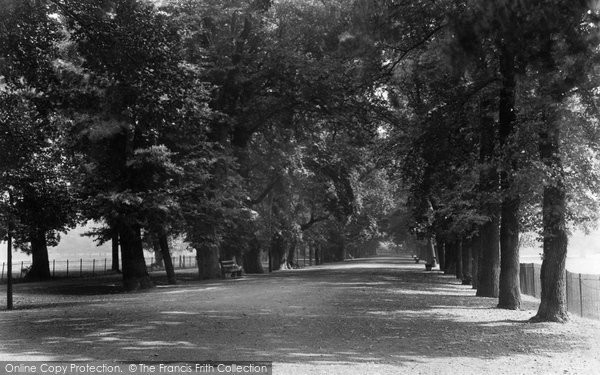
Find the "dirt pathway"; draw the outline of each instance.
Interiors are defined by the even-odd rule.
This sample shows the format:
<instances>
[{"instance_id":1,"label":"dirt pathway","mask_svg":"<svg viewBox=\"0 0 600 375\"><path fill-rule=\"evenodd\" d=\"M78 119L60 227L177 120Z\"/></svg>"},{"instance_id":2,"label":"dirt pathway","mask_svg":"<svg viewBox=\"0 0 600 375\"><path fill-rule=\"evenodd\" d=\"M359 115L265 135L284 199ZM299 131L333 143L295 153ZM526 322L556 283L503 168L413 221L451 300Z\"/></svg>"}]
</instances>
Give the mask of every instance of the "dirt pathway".
<instances>
[{"instance_id":1,"label":"dirt pathway","mask_svg":"<svg viewBox=\"0 0 600 375\"><path fill-rule=\"evenodd\" d=\"M483 373L506 374L594 374L600 371L600 322L575 318L567 325L524 323L537 309L536 301L524 295L524 311L504 311L493 308L495 300L475 297L470 287L461 286L451 277L427 272L407 259L373 258L279 273L212 282L199 282L186 279L178 286L160 286L150 292L129 294L117 293L119 288L107 281L87 287L55 282L50 286L16 285L17 305L29 308L0 313L0 360L73 360L78 359L156 361L243 360L274 361L274 374L479 374Z\"/></svg>"}]
</instances>

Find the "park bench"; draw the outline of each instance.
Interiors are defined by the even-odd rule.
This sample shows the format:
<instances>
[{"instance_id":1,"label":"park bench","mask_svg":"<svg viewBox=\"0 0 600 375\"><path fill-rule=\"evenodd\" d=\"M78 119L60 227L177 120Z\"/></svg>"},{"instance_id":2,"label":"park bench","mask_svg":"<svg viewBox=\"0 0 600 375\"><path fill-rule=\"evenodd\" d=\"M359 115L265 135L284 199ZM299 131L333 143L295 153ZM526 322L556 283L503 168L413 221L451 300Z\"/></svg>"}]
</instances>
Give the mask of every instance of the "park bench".
<instances>
[{"instance_id":1,"label":"park bench","mask_svg":"<svg viewBox=\"0 0 600 375\"><path fill-rule=\"evenodd\" d=\"M234 259L228 260L221 260L219 261L221 270L222 277L225 278L227 274L230 274L232 278L239 277L243 276L242 275L242 267L237 264L234 257Z\"/></svg>"}]
</instances>

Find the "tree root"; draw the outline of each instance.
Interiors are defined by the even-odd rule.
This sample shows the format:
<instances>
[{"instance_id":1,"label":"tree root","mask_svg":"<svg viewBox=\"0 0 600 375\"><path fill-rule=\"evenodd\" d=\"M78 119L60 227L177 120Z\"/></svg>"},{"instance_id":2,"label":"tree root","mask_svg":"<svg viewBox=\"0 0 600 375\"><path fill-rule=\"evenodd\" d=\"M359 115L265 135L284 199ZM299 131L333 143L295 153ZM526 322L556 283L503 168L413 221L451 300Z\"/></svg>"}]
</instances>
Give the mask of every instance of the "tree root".
<instances>
[{"instance_id":1,"label":"tree root","mask_svg":"<svg viewBox=\"0 0 600 375\"><path fill-rule=\"evenodd\" d=\"M529 319L529 322L532 323L553 322L551 323L567 323L569 320L568 316L566 313L560 314L542 314L542 315L539 313Z\"/></svg>"}]
</instances>

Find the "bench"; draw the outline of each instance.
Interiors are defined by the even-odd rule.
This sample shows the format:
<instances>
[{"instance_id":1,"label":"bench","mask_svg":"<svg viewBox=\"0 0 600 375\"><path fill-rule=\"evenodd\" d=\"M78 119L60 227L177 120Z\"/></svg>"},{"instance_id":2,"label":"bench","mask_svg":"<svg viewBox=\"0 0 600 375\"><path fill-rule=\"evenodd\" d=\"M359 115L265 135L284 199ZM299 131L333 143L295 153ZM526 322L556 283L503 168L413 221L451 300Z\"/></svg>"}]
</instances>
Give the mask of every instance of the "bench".
<instances>
[{"instance_id":1,"label":"bench","mask_svg":"<svg viewBox=\"0 0 600 375\"><path fill-rule=\"evenodd\" d=\"M222 277L225 278L228 273L230 274L232 278L239 277L243 276L242 275L242 267L237 264L236 265L235 257L234 259L228 260L221 260L219 261L221 270Z\"/></svg>"}]
</instances>

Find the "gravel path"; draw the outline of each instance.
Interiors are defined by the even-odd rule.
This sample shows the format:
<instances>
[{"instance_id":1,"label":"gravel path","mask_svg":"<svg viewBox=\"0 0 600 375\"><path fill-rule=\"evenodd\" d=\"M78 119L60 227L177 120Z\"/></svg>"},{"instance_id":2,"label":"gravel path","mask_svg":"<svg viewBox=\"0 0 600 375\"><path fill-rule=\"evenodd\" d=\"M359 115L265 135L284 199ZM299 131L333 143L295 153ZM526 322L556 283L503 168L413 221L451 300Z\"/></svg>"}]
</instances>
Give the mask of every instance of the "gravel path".
<instances>
[{"instance_id":1,"label":"gravel path","mask_svg":"<svg viewBox=\"0 0 600 375\"><path fill-rule=\"evenodd\" d=\"M596 374L600 372L600 322L573 317L569 324L531 324L525 322L537 309L537 301L525 295L523 311L506 311L493 308L496 300L475 297L473 289L459 284L454 278L434 272L427 273L408 259L392 258L372 258L238 279L204 282L194 281L191 275L180 274L181 282L176 286L161 285L145 293L122 293L117 280L109 278L79 281L71 280L40 284L19 284L15 287L17 311L0 311L0 360L49 360L222 361L261 360L274 362L274 374ZM3 295L0 304L6 304Z\"/></svg>"}]
</instances>

